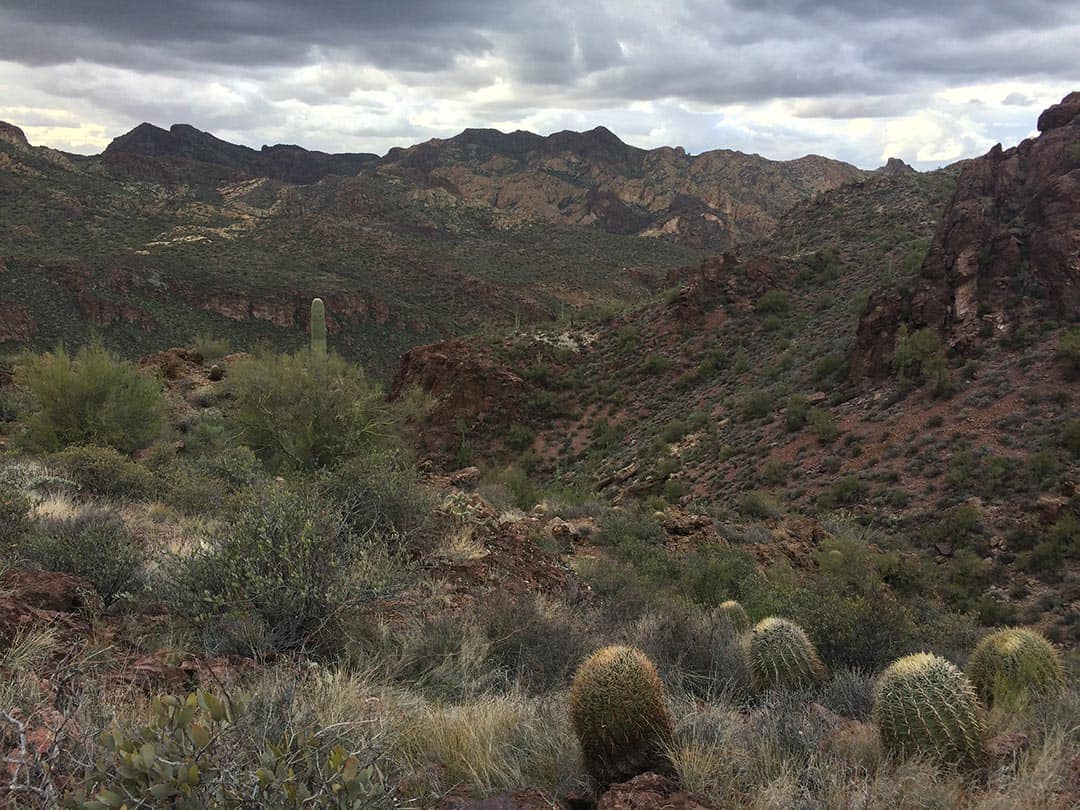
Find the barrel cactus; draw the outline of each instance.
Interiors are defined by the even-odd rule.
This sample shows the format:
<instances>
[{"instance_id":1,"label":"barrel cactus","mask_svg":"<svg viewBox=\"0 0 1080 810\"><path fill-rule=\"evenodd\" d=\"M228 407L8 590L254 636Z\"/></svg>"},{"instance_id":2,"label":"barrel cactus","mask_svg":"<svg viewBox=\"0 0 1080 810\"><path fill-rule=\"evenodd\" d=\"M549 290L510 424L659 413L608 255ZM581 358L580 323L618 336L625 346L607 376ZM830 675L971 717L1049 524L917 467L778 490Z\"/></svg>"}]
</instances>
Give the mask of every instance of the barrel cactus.
<instances>
[{"instance_id":1,"label":"barrel cactus","mask_svg":"<svg viewBox=\"0 0 1080 810\"><path fill-rule=\"evenodd\" d=\"M325 358L327 351L327 335L324 303L321 298L314 298L311 303L310 331L311 341L311 350L313 355L319 358Z\"/></svg>"},{"instance_id":2,"label":"barrel cactus","mask_svg":"<svg viewBox=\"0 0 1080 810\"><path fill-rule=\"evenodd\" d=\"M768 617L757 624L751 631L747 646L748 663L755 688L759 691L775 688L796 688L822 682L828 673L815 648L802 627L791 621L776 617Z\"/></svg>"},{"instance_id":3,"label":"barrel cactus","mask_svg":"<svg viewBox=\"0 0 1080 810\"><path fill-rule=\"evenodd\" d=\"M582 749L586 769L601 789L610 784L624 781L647 771L672 773L667 751L673 739L673 723L665 703L663 686L652 662L639 650L624 646L608 646L596 652L582 663L574 677L570 697L571 722Z\"/></svg>"},{"instance_id":4,"label":"barrel cactus","mask_svg":"<svg viewBox=\"0 0 1080 810\"><path fill-rule=\"evenodd\" d=\"M979 696L987 706L994 705L1011 709L1020 708L1028 702L1060 694L1065 685L1065 671L1058 652L1048 640L1037 632L1020 628L1006 628L994 632L982 639L975 649L968 664L967 674Z\"/></svg>"},{"instance_id":5,"label":"barrel cactus","mask_svg":"<svg viewBox=\"0 0 1080 810\"><path fill-rule=\"evenodd\" d=\"M918 753L930 756L947 765L973 765L982 759L985 727L985 713L968 678L952 663L934 654L918 653L898 659L882 673L875 690L872 716L886 749L901 756Z\"/></svg>"},{"instance_id":6,"label":"barrel cactus","mask_svg":"<svg viewBox=\"0 0 1080 810\"><path fill-rule=\"evenodd\" d=\"M740 633L747 631L750 627L750 620L748 615L743 607L739 602L732 600L727 600L718 606L719 615L725 618L735 632Z\"/></svg>"}]
</instances>

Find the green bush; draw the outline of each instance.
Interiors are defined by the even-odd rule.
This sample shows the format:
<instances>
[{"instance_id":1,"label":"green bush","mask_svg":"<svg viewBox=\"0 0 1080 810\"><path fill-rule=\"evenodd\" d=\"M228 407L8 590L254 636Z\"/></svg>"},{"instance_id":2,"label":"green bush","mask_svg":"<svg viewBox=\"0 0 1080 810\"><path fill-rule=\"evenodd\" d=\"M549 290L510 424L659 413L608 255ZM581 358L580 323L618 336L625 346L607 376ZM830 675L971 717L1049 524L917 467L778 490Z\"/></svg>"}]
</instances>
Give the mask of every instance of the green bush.
<instances>
[{"instance_id":1,"label":"green bush","mask_svg":"<svg viewBox=\"0 0 1080 810\"><path fill-rule=\"evenodd\" d=\"M1070 381L1080 380L1080 326L1073 326L1066 330L1061 337L1058 354L1065 367L1066 378Z\"/></svg>"},{"instance_id":2,"label":"green bush","mask_svg":"<svg viewBox=\"0 0 1080 810\"><path fill-rule=\"evenodd\" d=\"M757 389L749 392L743 396L740 405L740 413L744 420L762 419L771 415L775 407L774 397L769 391Z\"/></svg>"},{"instance_id":3,"label":"green bush","mask_svg":"<svg viewBox=\"0 0 1080 810\"><path fill-rule=\"evenodd\" d=\"M28 496L20 490L12 486L2 486L0 490L0 546L6 546L21 539L30 524L29 514L32 504Z\"/></svg>"},{"instance_id":4,"label":"green bush","mask_svg":"<svg viewBox=\"0 0 1080 810\"><path fill-rule=\"evenodd\" d=\"M785 313L789 310L790 304L789 296L785 291L778 289L773 289L765 292L755 303L755 310L758 314L773 315L781 315Z\"/></svg>"},{"instance_id":5,"label":"green bush","mask_svg":"<svg viewBox=\"0 0 1080 810\"><path fill-rule=\"evenodd\" d=\"M819 441L823 444L829 444L835 441L838 437L839 433L839 429L835 420L829 411L817 408L811 409L809 419L812 431Z\"/></svg>"},{"instance_id":6,"label":"green bush","mask_svg":"<svg viewBox=\"0 0 1080 810\"><path fill-rule=\"evenodd\" d=\"M245 645L270 650L323 649L340 645L347 637L349 616L365 605L394 591L404 579L404 564L373 531L362 533L350 531L342 507L304 490L296 491L280 485L243 493L232 506L220 534L191 555L177 559L171 573L176 603L202 628L210 646L240 652ZM242 627L242 633L231 632L236 623Z\"/></svg>"},{"instance_id":7,"label":"green bush","mask_svg":"<svg viewBox=\"0 0 1080 810\"><path fill-rule=\"evenodd\" d=\"M799 430L808 422L810 413L810 406L809 401L806 397L799 395L794 395L788 398L784 413L784 421L785 427L790 433Z\"/></svg>"},{"instance_id":8,"label":"green bush","mask_svg":"<svg viewBox=\"0 0 1080 810\"><path fill-rule=\"evenodd\" d=\"M266 353L235 364L230 371L230 385L235 397L234 419L239 431L239 439L256 453L272 471L285 467L308 469L330 466L347 458L368 452L386 442L394 433L395 421L379 387L367 379L360 369L335 355L330 355L321 363L313 363L311 353L302 349L293 355Z\"/></svg>"},{"instance_id":9,"label":"green bush","mask_svg":"<svg viewBox=\"0 0 1080 810\"><path fill-rule=\"evenodd\" d=\"M154 476L148 469L134 462L111 447L104 447L81 445L68 448L49 457L48 462L78 485L80 492L107 499L141 500L150 497L154 489Z\"/></svg>"},{"instance_id":10,"label":"green bush","mask_svg":"<svg viewBox=\"0 0 1080 810\"><path fill-rule=\"evenodd\" d=\"M149 724L131 730L113 726L102 735L103 757L85 773L66 798L65 805L88 810L106 810L123 807L169 807L178 810L197 810L208 807L262 807L285 808L312 806L350 810L390 808L395 805L369 751L351 754L324 729L310 729L289 733L279 740L262 740L257 751L246 752L251 729L241 722L246 707L242 701L221 700L202 690L183 698L167 694L151 699Z\"/></svg>"},{"instance_id":11,"label":"green bush","mask_svg":"<svg viewBox=\"0 0 1080 810\"><path fill-rule=\"evenodd\" d=\"M435 504L432 495L419 481L417 471L412 459L400 451L385 450L351 459L324 473L320 486L322 496L339 504L348 528L357 533L374 532L408 538L420 532L430 525Z\"/></svg>"},{"instance_id":12,"label":"green bush","mask_svg":"<svg viewBox=\"0 0 1080 810\"><path fill-rule=\"evenodd\" d=\"M516 452L521 452L530 447L535 437L534 431L527 426L515 423L510 428L507 433L505 441L505 445Z\"/></svg>"},{"instance_id":13,"label":"green bush","mask_svg":"<svg viewBox=\"0 0 1080 810\"><path fill-rule=\"evenodd\" d=\"M892 368L901 386L906 387L918 386L926 382L932 382L935 396L940 396L951 392L951 385L940 339L936 332L927 328L921 329L909 334L905 327L901 327L896 347L892 359Z\"/></svg>"},{"instance_id":14,"label":"green bush","mask_svg":"<svg viewBox=\"0 0 1080 810\"><path fill-rule=\"evenodd\" d=\"M32 564L43 569L64 572L87 578L107 605L122 596L139 592L143 585L145 555L142 548L129 533L120 518L113 511L102 509L84 509L71 518L42 517L17 547L19 555Z\"/></svg>"},{"instance_id":15,"label":"green bush","mask_svg":"<svg viewBox=\"0 0 1080 810\"><path fill-rule=\"evenodd\" d=\"M52 353L26 356L16 369L15 382L28 394L30 410L21 417L25 428L20 440L29 448L41 452L53 452L74 444L106 445L127 454L147 446L160 434L164 426L165 407L158 380L140 373L132 363L115 359L98 343L79 350L73 359L62 346Z\"/></svg>"},{"instance_id":16,"label":"green bush","mask_svg":"<svg viewBox=\"0 0 1080 810\"><path fill-rule=\"evenodd\" d=\"M754 491L743 497L740 503L740 511L748 517L759 519L778 518L783 512L781 503L774 497L766 492Z\"/></svg>"}]
</instances>

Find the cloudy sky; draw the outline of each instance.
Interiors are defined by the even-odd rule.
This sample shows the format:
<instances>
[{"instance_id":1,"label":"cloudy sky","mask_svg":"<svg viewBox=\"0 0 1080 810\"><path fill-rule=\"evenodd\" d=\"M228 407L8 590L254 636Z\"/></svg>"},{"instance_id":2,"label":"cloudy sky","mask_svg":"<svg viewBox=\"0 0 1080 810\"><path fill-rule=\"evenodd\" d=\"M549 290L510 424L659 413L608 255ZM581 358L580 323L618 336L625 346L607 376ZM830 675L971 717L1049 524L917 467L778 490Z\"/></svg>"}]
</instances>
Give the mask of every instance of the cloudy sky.
<instances>
[{"instance_id":1,"label":"cloudy sky","mask_svg":"<svg viewBox=\"0 0 1080 810\"><path fill-rule=\"evenodd\" d=\"M783 159L816 152L873 168L892 155L925 169L984 152L996 142L1012 144L1032 133L1038 112L1080 85L1080 2L1076 0L691 0L323 0L0 0L0 118L22 126L32 143L91 154L143 120L163 126L182 121L249 146L285 142L331 151L374 151L454 134L468 126L548 132L605 125L636 146L680 145L694 153L723 146Z\"/></svg>"}]
</instances>

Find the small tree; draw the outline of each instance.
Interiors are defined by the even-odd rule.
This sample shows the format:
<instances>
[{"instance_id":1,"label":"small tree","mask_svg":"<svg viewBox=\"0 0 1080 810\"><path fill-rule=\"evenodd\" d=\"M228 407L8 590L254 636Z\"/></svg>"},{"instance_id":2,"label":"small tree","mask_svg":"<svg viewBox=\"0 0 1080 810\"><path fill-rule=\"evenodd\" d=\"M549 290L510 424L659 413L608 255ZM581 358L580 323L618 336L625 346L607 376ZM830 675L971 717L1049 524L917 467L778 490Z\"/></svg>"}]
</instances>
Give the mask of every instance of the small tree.
<instances>
[{"instance_id":1,"label":"small tree","mask_svg":"<svg viewBox=\"0 0 1080 810\"><path fill-rule=\"evenodd\" d=\"M29 396L29 407L22 417L24 428L22 440L29 449L41 452L53 452L74 444L91 444L112 447L127 454L149 445L164 428L165 407L159 382L152 377L141 374L132 363L115 358L98 341L82 349L72 358L62 346L52 353L25 356L16 369L15 381Z\"/></svg>"}]
</instances>

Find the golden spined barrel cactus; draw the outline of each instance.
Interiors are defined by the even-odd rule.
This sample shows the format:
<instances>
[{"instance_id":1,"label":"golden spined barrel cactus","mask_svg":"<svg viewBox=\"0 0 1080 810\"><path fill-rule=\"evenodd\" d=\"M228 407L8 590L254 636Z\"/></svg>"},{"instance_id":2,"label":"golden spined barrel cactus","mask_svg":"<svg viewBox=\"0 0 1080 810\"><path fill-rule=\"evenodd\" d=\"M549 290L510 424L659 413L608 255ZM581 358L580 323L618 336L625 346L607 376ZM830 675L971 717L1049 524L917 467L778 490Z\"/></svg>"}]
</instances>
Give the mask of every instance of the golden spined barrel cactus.
<instances>
[{"instance_id":1,"label":"golden spined barrel cactus","mask_svg":"<svg viewBox=\"0 0 1080 810\"><path fill-rule=\"evenodd\" d=\"M750 620L748 615L743 607L739 602L732 600L727 600L718 606L718 612L729 624L736 633L743 633L750 629Z\"/></svg>"},{"instance_id":2,"label":"golden spined barrel cactus","mask_svg":"<svg viewBox=\"0 0 1080 810\"><path fill-rule=\"evenodd\" d=\"M886 749L901 756L919 753L930 756L947 765L969 765L978 763L983 757L983 739L985 731L985 713L968 678L952 663L934 654L918 653L898 659L883 672L876 686L872 716Z\"/></svg>"},{"instance_id":3,"label":"golden spined barrel cactus","mask_svg":"<svg viewBox=\"0 0 1080 810\"><path fill-rule=\"evenodd\" d=\"M985 705L1014 710L1023 708L1028 702L1060 694L1065 686L1065 672L1059 653L1047 639L1037 632L1020 628L1006 628L991 633L981 640L973 652L967 667L967 675Z\"/></svg>"},{"instance_id":4,"label":"golden spined barrel cactus","mask_svg":"<svg viewBox=\"0 0 1080 810\"><path fill-rule=\"evenodd\" d=\"M582 749L585 767L600 789L648 771L672 773L668 752L673 736L673 723L665 703L663 686L652 662L639 650L623 646L608 646L596 652L582 663L574 677L570 697L570 714L573 727Z\"/></svg>"},{"instance_id":5,"label":"golden spined barrel cactus","mask_svg":"<svg viewBox=\"0 0 1080 810\"><path fill-rule=\"evenodd\" d=\"M749 667L755 688L760 691L776 688L795 688L807 686L825 680L827 672L813 644L801 626L791 621L776 617L768 617L759 622L751 631L746 649Z\"/></svg>"}]
</instances>

